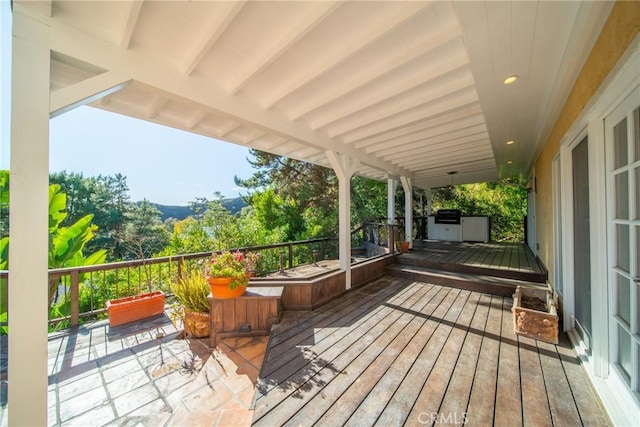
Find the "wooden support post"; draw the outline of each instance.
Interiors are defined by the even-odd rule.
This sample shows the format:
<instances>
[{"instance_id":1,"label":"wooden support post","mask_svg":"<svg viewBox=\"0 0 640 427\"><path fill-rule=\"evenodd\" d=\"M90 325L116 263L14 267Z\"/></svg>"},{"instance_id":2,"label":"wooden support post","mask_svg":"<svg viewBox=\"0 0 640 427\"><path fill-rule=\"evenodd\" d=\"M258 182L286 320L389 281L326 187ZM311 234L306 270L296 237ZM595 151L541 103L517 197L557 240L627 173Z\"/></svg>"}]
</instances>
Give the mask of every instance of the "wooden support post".
<instances>
[{"instance_id":1,"label":"wooden support post","mask_svg":"<svg viewBox=\"0 0 640 427\"><path fill-rule=\"evenodd\" d=\"M70 308L71 326L77 326L79 323L79 273L76 269L70 273L71 282L70 284L71 304Z\"/></svg>"}]
</instances>

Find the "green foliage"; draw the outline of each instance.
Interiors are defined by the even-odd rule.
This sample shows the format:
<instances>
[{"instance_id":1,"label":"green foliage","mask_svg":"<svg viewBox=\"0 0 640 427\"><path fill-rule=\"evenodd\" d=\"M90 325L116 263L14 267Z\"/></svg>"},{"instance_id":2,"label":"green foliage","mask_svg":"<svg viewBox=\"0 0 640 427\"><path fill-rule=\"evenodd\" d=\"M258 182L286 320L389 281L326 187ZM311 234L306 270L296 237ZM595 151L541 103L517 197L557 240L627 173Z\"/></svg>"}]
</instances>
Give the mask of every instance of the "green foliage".
<instances>
[{"instance_id":1,"label":"green foliage","mask_svg":"<svg viewBox=\"0 0 640 427\"><path fill-rule=\"evenodd\" d=\"M433 204L434 211L441 209L460 209L465 216L489 216L491 223L491 240L498 242L522 242L524 235L524 218L526 214L526 203L527 199L526 182L522 180L505 180L498 182L490 182L455 186L450 191L447 187L434 191Z\"/></svg>"},{"instance_id":2,"label":"green foliage","mask_svg":"<svg viewBox=\"0 0 640 427\"><path fill-rule=\"evenodd\" d=\"M9 190L10 176L8 170L0 170L0 238L8 237L9 233Z\"/></svg>"},{"instance_id":3,"label":"green foliage","mask_svg":"<svg viewBox=\"0 0 640 427\"><path fill-rule=\"evenodd\" d=\"M249 190L251 194L248 198L256 212L258 222L269 231L277 230L277 235L281 236L280 241L291 241L338 234L338 179L331 169L251 149L253 159L249 161L256 170L253 176L245 180L236 177L236 184ZM352 226L373 218L386 217L386 184L355 176L351 182L352 214Z\"/></svg>"},{"instance_id":4,"label":"green foliage","mask_svg":"<svg viewBox=\"0 0 640 427\"><path fill-rule=\"evenodd\" d=\"M244 255L240 252L231 253L227 251L214 256L207 265L205 271L206 276L216 278L230 278L232 279L229 286L232 290L239 286L247 286L248 282L249 265Z\"/></svg>"},{"instance_id":5,"label":"green foliage","mask_svg":"<svg viewBox=\"0 0 640 427\"><path fill-rule=\"evenodd\" d=\"M93 214L88 214L67 226L62 225L68 216L66 209L66 195L57 184L50 184L49 189L48 202L48 222L49 240L48 263L49 268L54 268L91 265L104 262L106 258L106 250L99 250L88 256L84 256L83 251L84 247L94 236L96 226L92 224ZM60 286L65 287L69 284L64 282L59 275L50 275L49 282L49 301L52 306L50 315L55 316L64 310L63 304L52 304ZM7 269L9 261L8 257L9 237L0 238L0 269ZM7 309L6 300L7 283L3 279L0 288L2 303L0 307L0 313L5 313ZM9 205L8 174L3 172L2 188L3 192L2 201Z\"/></svg>"},{"instance_id":6,"label":"green foliage","mask_svg":"<svg viewBox=\"0 0 640 427\"><path fill-rule=\"evenodd\" d=\"M163 250L169 242L170 235L160 220L161 214L157 208L147 200L143 200L142 202L135 204L128 214L128 219L123 238L123 259L138 259L149 258Z\"/></svg>"},{"instance_id":7,"label":"green foliage","mask_svg":"<svg viewBox=\"0 0 640 427\"><path fill-rule=\"evenodd\" d=\"M122 247L127 219L127 214L133 206L129 203L128 189L125 176L118 174L111 176L99 176L86 178L81 174L64 172L50 174L50 183L60 185L62 191L67 195L66 210L68 216L66 220L67 224L73 223L90 212L94 215L93 222L98 228L93 239L87 243L87 251L94 251L98 249L106 249L110 260L123 259L126 250Z\"/></svg>"},{"instance_id":8,"label":"green foliage","mask_svg":"<svg viewBox=\"0 0 640 427\"><path fill-rule=\"evenodd\" d=\"M181 277L171 285L171 289L178 301L186 310L194 312L209 312L209 305L208 296L210 289L207 279L202 268L191 268Z\"/></svg>"}]
</instances>

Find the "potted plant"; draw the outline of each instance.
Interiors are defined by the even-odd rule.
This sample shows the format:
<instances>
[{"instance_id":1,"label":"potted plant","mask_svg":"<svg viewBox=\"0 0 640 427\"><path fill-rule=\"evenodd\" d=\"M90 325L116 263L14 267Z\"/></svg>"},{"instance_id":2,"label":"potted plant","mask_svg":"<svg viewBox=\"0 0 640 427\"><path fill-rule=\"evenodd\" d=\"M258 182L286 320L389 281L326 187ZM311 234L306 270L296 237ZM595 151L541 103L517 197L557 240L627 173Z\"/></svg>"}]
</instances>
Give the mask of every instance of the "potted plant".
<instances>
[{"instance_id":1,"label":"potted plant","mask_svg":"<svg viewBox=\"0 0 640 427\"><path fill-rule=\"evenodd\" d=\"M239 297L245 293L246 287L251 276L251 271L255 271L257 260L257 256L253 254L249 257L239 251L234 252L226 251L212 257L207 267L206 272L212 296L219 299L227 299Z\"/></svg>"},{"instance_id":2,"label":"potted plant","mask_svg":"<svg viewBox=\"0 0 640 427\"><path fill-rule=\"evenodd\" d=\"M209 336L210 332L210 307L208 298L209 288L207 279L202 268L198 268L189 270L175 282L171 286L173 293L179 304L177 307L173 307L173 315L181 319L184 326L185 333L189 336L196 338L204 338Z\"/></svg>"},{"instance_id":3,"label":"potted plant","mask_svg":"<svg viewBox=\"0 0 640 427\"><path fill-rule=\"evenodd\" d=\"M110 300L106 302L106 306L109 319L109 323L111 327L117 326L163 313L165 304L165 294L159 290L143 294Z\"/></svg>"}]
</instances>

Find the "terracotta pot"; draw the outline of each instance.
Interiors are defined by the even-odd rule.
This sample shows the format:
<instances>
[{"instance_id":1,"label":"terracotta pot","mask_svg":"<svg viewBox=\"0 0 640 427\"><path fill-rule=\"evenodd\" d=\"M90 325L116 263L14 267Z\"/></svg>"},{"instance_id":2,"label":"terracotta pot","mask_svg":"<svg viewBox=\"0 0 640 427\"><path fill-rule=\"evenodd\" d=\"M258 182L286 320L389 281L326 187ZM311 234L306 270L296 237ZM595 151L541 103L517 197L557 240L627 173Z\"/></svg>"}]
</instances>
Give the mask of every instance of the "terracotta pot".
<instances>
[{"instance_id":1,"label":"terracotta pot","mask_svg":"<svg viewBox=\"0 0 640 427\"><path fill-rule=\"evenodd\" d=\"M209 277L208 279L210 286L211 292L213 297L219 299L230 299L239 297L243 295L246 290L246 286L238 286L234 289L230 289L230 284L233 278L219 278Z\"/></svg>"},{"instance_id":2,"label":"terracotta pot","mask_svg":"<svg viewBox=\"0 0 640 427\"><path fill-rule=\"evenodd\" d=\"M409 249L409 242L405 241L399 243L401 253L408 253Z\"/></svg>"},{"instance_id":3,"label":"terracotta pot","mask_svg":"<svg viewBox=\"0 0 640 427\"><path fill-rule=\"evenodd\" d=\"M187 311L183 320L184 330L187 335L194 338L204 338L209 337L210 333L210 313L191 312Z\"/></svg>"},{"instance_id":4,"label":"terracotta pot","mask_svg":"<svg viewBox=\"0 0 640 427\"><path fill-rule=\"evenodd\" d=\"M154 291L154 292L116 299L107 301L106 306L108 313L110 326L116 326L164 313L165 295L162 291Z\"/></svg>"}]
</instances>

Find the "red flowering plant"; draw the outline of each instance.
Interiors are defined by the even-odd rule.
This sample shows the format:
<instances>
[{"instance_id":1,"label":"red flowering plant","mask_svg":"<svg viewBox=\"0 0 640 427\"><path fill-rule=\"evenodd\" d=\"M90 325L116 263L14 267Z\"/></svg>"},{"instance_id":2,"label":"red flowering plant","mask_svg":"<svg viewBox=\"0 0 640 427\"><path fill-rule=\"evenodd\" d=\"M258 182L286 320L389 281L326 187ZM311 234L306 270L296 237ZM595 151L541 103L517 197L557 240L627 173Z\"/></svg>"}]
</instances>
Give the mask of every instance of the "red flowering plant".
<instances>
[{"instance_id":1,"label":"red flowering plant","mask_svg":"<svg viewBox=\"0 0 640 427\"><path fill-rule=\"evenodd\" d=\"M207 277L222 278L232 278L229 286L232 290L240 286L247 286L249 279L249 273L255 270L257 259L257 254L248 254L246 255L239 251L233 252L228 251L215 255L211 258L209 263L206 267L206 273Z\"/></svg>"}]
</instances>

